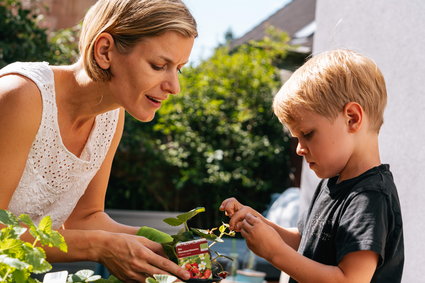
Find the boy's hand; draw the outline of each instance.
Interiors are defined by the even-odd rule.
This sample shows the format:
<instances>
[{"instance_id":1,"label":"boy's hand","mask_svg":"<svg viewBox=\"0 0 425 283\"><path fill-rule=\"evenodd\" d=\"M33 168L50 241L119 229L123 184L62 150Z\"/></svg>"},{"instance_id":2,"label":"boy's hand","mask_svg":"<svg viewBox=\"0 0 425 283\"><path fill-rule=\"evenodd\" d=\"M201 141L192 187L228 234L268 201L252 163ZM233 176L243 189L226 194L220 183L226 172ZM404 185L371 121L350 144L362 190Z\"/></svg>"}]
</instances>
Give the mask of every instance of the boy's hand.
<instances>
[{"instance_id":1,"label":"boy's hand","mask_svg":"<svg viewBox=\"0 0 425 283\"><path fill-rule=\"evenodd\" d=\"M250 207L249 206L245 206L243 205L234 198L229 198L225 200L224 200L219 208L219 210L224 211L226 215L230 217L231 218L229 222L230 229L234 231L240 232L242 222L245 218L245 216L249 213L255 215L259 215L259 213Z\"/></svg>"},{"instance_id":2,"label":"boy's hand","mask_svg":"<svg viewBox=\"0 0 425 283\"><path fill-rule=\"evenodd\" d=\"M279 250L282 246L286 244L282 239L278 233L272 227L265 223L258 217L250 213L246 214L244 219L241 223L240 231L242 236L246 239L247 246L256 254L261 257L265 258L266 260L270 260L270 256L274 255L275 251Z\"/></svg>"},{"instance_id":3,"label":"boy's hand","mask_svg":"<svg viewBox=\"0 0 425 283\"><path fill-rule=\"evenodd\" d=\"M222 203L219 208L220 211L224 211L226 216L233 217L234 213L238 211L239 209L243 207L243 205L234 198L233 197L231 198L225 199Z\"/></svg>"}]
</instances>

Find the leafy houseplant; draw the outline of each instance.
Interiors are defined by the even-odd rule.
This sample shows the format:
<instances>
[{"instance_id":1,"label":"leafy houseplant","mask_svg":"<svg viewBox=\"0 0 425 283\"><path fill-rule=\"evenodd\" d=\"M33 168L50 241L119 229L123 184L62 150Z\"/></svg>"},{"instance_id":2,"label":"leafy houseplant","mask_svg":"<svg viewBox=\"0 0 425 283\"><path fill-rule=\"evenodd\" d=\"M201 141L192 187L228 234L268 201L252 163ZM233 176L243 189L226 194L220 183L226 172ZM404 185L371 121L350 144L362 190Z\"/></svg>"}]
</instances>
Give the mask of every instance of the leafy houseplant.
<instances>
[{"instance_id":1,"label":"leafy houseplant","mask_svg":"<svg viewBox=\"0 0 425 283\"><path fill-rule=\"evenodd\" d=\"M219 242L223 242L222 237L225 235L233 237L236 233L230 230L228 224L224 223L219 227L209 230L194 228L190 228L186 222L198 214L205 211L205 207L199 207L179 215L174 218L167 218L162 221L172 226L178 226L183 225L183 227L176 235L171 235L150 227L144 226L139 229L137 235L146 237L147 238L158 243L162 244L164 251L171 261L178 263L176 251L176 245L182 242L186 242L194 240L197 238L202 238L211 242L208 247L209 248L209 252L214 254L211 260L213 265L212 271L214 276L212 281L217 281L227 276L227 274L218 262L217 258L225 256L211 249L212 246ZM218 235L214 234L218 230Z\"/></svg>"},{"instance_id":2,"label":"leafy houseplant","mask_svg":"<svg viewBox=\"0 0 425 283\"><path fill-rule=\"evenodd\" d=\"M52 231L52 222L49 216L44 217L37 226L33 222L28 215L23 214L18 217L14 216L11 212L4 210L0 210L0 223L6 226L0 230L0 282L26 283L27 282L40 282L30 277L32 273L43 273L48 271L53 267L47 262L45 251L40 247L36 246L39 242L42 246L57 247L63 252L67 252L67 246L63 237L56 231ZM33 244L22 240L20 238L28 229L30 234L34 237Z\"/></svg>"}]
</instances>

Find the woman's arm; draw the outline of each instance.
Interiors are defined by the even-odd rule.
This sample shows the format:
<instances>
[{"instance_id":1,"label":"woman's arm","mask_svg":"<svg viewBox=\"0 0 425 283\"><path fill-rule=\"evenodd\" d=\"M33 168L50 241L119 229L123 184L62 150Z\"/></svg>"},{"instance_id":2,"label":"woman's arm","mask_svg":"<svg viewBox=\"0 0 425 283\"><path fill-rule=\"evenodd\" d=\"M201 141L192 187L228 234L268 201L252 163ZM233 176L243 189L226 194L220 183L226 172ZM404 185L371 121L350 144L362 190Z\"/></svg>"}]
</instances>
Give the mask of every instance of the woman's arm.
<instances>
[{"instance_id":1,"label":"woman's arm","mask_svg":"<svg viewBox=\"0 0 425 283\"><path fill-rule=\"evenodd\" d=\"M34 83L27 78L16 75L7 75L0 78L0 208L7 209L12 196L18 185L22 175L31 146L40 124L42 113L42 102L40 92Z\"/></svg>"},{"instance_id":2,"label":"woman's arm","mask_svg":"<svg viewBox=\"0 0 425 283\"><path fill-rule=\"evenodd\" d=\"M60 231L65 238L68 245L68 257L77 260L83 259L101 262L116 276L122 280L134 280L143 282L147 275L157 274L172 273L183 279L189 279L189 273L165 257L161 245L136 235L138 228L120 224L111 219L104 211L104 205L107 186L114 156L122 135L125 116L125 111L121 109L117 129L110 148L101 167L78 202L72 213L64 225L64 229ZM47 253L50 260L59 261L64 258L60 253Z\"/></svg>"}]
</instances>

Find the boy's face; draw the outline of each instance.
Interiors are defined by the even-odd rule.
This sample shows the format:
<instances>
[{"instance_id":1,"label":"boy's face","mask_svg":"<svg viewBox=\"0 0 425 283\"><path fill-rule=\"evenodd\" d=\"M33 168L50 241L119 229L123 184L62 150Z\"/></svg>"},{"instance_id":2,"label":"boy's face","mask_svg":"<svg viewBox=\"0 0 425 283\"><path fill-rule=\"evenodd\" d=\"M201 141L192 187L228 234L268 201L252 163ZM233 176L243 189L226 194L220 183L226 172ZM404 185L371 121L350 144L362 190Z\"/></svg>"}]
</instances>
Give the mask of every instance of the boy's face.
<instances>
[{"instance_id":1,"label":"boy's face","mask_svg":"<svg viewBox=\"0 0 425 283\"><path fill-rule=\"evenodd\" d=\"M298 139L298 145L296 151L298 155L304 156L309 166L316 174L320 178L329 178L341 174L347 167L353 152L353 138L349 131L347 118L341 113L332 121L328 118L311 111L303 109L297 109L296 122L286 126L294 137Z\"/></svg>"}]
</instances>

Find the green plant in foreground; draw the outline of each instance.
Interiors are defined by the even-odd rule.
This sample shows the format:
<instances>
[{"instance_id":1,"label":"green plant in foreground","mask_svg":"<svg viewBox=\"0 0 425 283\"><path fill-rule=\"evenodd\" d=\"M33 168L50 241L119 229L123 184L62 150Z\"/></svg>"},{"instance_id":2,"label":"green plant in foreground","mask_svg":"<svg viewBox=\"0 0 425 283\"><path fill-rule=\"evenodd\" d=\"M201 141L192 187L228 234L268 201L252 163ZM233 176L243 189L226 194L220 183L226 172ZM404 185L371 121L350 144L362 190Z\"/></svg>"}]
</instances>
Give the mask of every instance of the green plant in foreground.
<instances>
[{"instance_id":1,"label":"green plant in foreground","mask_svg":"<svg viewBox=\"0 0 425 283\"><path fill-rule=\"evenodd\" d=\"M28 215L23 214L18 217L14 216L11 212L4 210L0 210L0 224L7 225L0 230L0 282L11 282L15 283L36 282L40 282L30 277L31 273L40 274L48 271L53 267L47 262L45 252L41 247L35 246L39 244L42 246L55 247L59 248L62 252L67 252L67 246L62 235L56 231L52 230L52 222L49 216L44 217L37 226L36 226ZM21 240L21 236L27 231L34 237L34 241L31 243Z\"/></svg>"},{"instance_id":2,"label":"green plant in foreground","mask_svg":"<svg viewBox=\"0 0 425 283\"><path fill-rule=\"evenodd\" d=\"M193 240L197 237L204 238L212 242L209 246L210 252L214 252L216 256L211 259L218 264L216 260L219 257L227 257L211 250L211 247L218 242L223 242L222 237L225 235L233 237L236 233L230 230L228 224L224 223L219 227L209 230L194 228L190 228L186 222L198 214L205 211L205 207L199 207L194 209L193 209L188 212L181 214L174 218L167 218L162 221L172 226L178 226L183 225L183 227L176 235L171 235L150 227L144 226L139 229L137 235L146 237L147 238L158 243L162 244L164 251L170 259L177 263L178 262L175 247L177 243ZM220 233L218 235L214 234L216 230Z\"/></svg>"}]
</instances>

